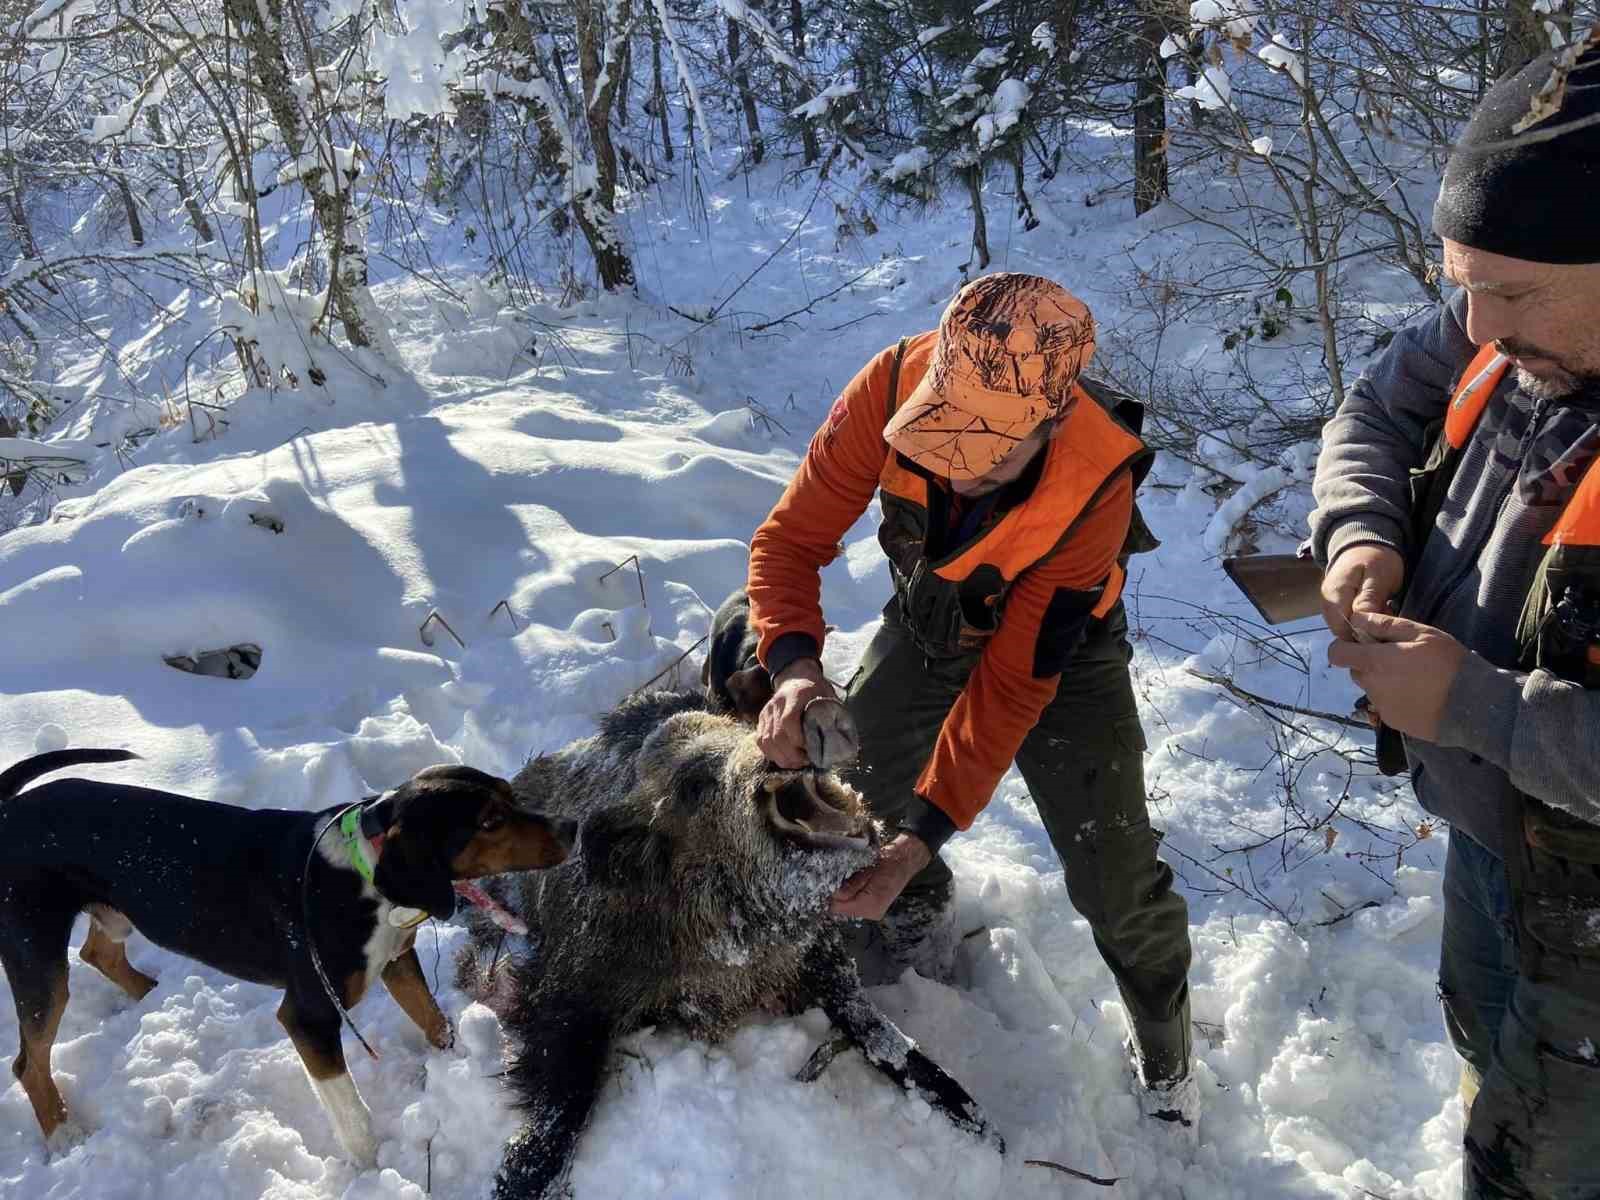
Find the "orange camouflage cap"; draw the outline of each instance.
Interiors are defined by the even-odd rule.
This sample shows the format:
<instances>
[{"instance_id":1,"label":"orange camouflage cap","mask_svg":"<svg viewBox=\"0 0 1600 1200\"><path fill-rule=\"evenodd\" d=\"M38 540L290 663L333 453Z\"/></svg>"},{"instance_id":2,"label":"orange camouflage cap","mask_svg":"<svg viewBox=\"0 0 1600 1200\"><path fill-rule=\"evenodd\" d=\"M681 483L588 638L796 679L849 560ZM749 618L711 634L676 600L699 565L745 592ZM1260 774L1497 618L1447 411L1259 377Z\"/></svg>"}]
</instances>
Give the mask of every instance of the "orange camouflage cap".
<instances>
[{"instance_id":1,"label":"orange camouflage cap","mask_svg":"<svg viewBox=\"0 0 1600 1200\"><path fill-rule=\"evenodd\" d=\"M973 479L988 473L1045 420L1063 417L1071 405L1075 381L1094 353L1095 329L1092 314L1083 302L1052 280L1021 273L994 273L962 287L942 315L937 342L926 374L884 428L883 437L897 450L931 472L953 479Z\"/></svg>"}]
</instances>

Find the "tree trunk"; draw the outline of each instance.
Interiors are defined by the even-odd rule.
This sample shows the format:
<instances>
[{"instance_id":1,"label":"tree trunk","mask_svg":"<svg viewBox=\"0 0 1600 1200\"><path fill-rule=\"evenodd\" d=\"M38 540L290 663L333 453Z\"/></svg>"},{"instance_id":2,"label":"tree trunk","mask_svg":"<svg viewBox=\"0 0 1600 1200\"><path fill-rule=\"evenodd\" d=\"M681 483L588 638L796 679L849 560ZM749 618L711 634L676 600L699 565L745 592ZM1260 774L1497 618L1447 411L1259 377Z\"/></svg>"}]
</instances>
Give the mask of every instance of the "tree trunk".
<instances>
[{"instance_id":1,"label":"tree trunk","mask_svg":"<svg viewBox=\"0 0 1600 1200\"><path fill-rule=\"evenodd\" d=\"M632 42L631 38L623 42L620 67L618 68L619 82L614 107L619 128L626 128L628 123L630 94L632 82Z\"/></svg>"},{"instance_id":2,"label":"tree trunk","mask_svg":"<svg viewBox=\"0 0 1600 1200\"><path fill-rule=\"evenodd\" d=\"M22 250L25 258L36 261L42 257L31 229L26 209L23 203L19 173L13 163L11 172L13 184L6 194L12 235ZM47 277L40 280L47 287L54 290Z\"/></svg>"},{"instance_id":3,"label":"tree trunk","mask_svg":"<svg viewBox=\"0 0 1600 1200\"><path fill-rule=\"evenodd\" d=\"M779 96L780 112L784 121L789 120L788 116L796 107L793 83L791 79L791 73L780 68L776 71ZM798 123L803 131L809 123L801 119Z\"/></svg>"},{"instance_id":4,"label":"tree trunk","mask_svg":"<svg viewBox=\"0 0 1600 1200\"><path fill-rule=\"evenodd\" d=\"M611 109L618 81L616 72L621 44L625 41L629 7L627 0L615 5L610 14L622 29L604 29L605 14L598 0L577 0L574 6L584 113L595 161L598 197L607 211L614 211L617 159L610 132Z\"/></svg>"},{"instance_id":5,"label":"tree trunk","mask_svg":"<svg viewBox=\"0 0 1600 1200\"><path fill-rule=\"evenodd\" d=\"M1158 205L1169 193L1166 112L1166 63L1158 51L1166 35L1163 21L1154 10L1146 10L1136 43L1136 87L1134 105L1134 207L1136 215L1141 215Z\"/></svg>"},{"instance_id":6,"label":"tree trunk","mask_svg":"<svg viewBox=\"0 0 1600 1200\"><path fill-rule=\"evenodd\" d=\"M1505 0L1503 35L1497 58L1497 76L1502 78L1515 72L1551 46L1543 26L1544 16L1533 9L1534 0Z\"/></svg>"},{"instance_id":7,"label":"tree trunk","mask_svg":"<svg viewBox=\"0 0 1600 1200\"><path fill-rule=\"evenodd\" d=\"M585 115L593 152L593 179L580 185L574 169L580 165L580 152L566 124L560 102L536 57L536 34L520 2L492 6L487 25L511 49L511 76L533 87L516 97L525 105L540 130L540 157L545 166L568 184L570 210L589 247L603 287L610 290L634 286L634 270L617 233L613 212L617 171L615 151L609 135L609 113L618 81L616 67L628 32L629 0L620 0L611 11L616 21L601 48L600 12L590 0L580 0L576 6Z\"/></svg>"},{"instance_id":8,"label":"tree trunk","mask_svg":"<svg viewBox=\"0 0 1600 1200\"><path fill-rule=\"evenodd\" d=\"M1013 167L1015 192L1017 197L1017 216L1022 220L1024 233L1036 228L1040 223L1026 190L1024 146L1020 139L1012 144L1008 156Z\"/></svg>"},{"instance_id":9,"label":"tree trunk","mask_svg":"<svg viewBox=\"0 0 1600 1200\"><path fill-rule=\"evenodd\" d=\"M973 238L972 245L978 271L986 270L990 263L990 253L987 238L986 222L981 192L983 173L982 163L977 163L966 170L966 176L973 217Z\"/></svg>"},{"instance_id":10,"label":"tree trunk","mask_svg":"<svg viewBox=\"0 0 1600 1200\"><path fill-rule=\"evenodd\" d=\"M551 36L549 44L549 50L551 61L551 75L561 88L569 104L573 108L578 107L578 101L572 94L569 79L569 73L563 61L560 41Z\"/></svg>"},{"instance_id":11,"label":"tree trunk","mask_svg":"<svg viewBox=\"0 0 1600 1200\"><path fill-rule=\"evenodd\" d=\"M731 74L738 92L745 119L750 141L750 158L758 165L764 157L764 146L759 123L759 117L754 98L751 92L748 71L742 60L741 29L737 22L730 17L727 22L727 49Z\"/></svg>"},{"instance_id":12,"label":"tree trunk","mask_svg":"<svg viewBox=\"0 0 1600 1200\"><path fill-rule=\"evenodd\" d=\"M573 214L591 250L603 288L610 292L634 287L635 273L630 259L617 236L612 213L608 209L602 214L595 212L595 207L581 197L574 200Z\"/></svg>"},{"instance_id":13,"label":"tree trunk","mask_svg":"<svg viewBox=\"0 0 1600 1200\"><path fill-rule=\"evenodd\" d=\"M674 154L669 122L667 96L664 87L661 65L660 44L661 34L658 22L651 21L651 43L653 86L652 101L659 124L665 157L668 162L673 161Z\"/></svg>"},{"instance_id":14,"label":"tree trunk","mask_svg":"<svg viewBox=\"0 0 1600 1200\"><path fill-rule=\"evenodd\" d=\"M802 0L790 0L790 29L796 61L803 64L805 53L804 12ZM802 119L801 126L805 165L812 165L820 156L820 148L814 127L810 121ZM797 99L799 104L804 104L814 97L809 86L803 79L799 84Z\"/></svg>"},{"instance_id":15,"label":"tree trunk","mask_svg":"<svg viewBox=\"0 0 1600 1200\"><path fill-rule=\"evenodd\" d=\"M1074 89L1074 77L1078 65L1072 61L1071 48L1076 44L1078 29L1078 3L1074 0L1064 0L1054 6L1050 21L1056 44L1056 72L1063 94L1070 95Z\"/></svg>"},{"instance_id":16,"label":"tree trunk","mask_svg":"<svg viewBox=\"0 0 1600 1200\"><path fill-rule=\"evenodd\" d=\"M386 339L381 329L381 319L368 291L368 253L350 205L349 180L338 178L331 145L310 127L283 47L283 0L225 0L226 13L232 18L251 57L261 94L292 160L299 165L300 177L328 245L330 303L352 346L371 349Z\"/></svg>"},{"instance_id":17,"label":"tree trunk","mask_svg":"<svg viewBox=\"0 0 1600 1200\"><path fill-rule=\"evenodd\" d=\"M114 169L112 178L124 206L131 240L134 247L143 247L145 240L145 235L139 213L125 174L122 169L120 151L113 144L110 148L110 157Z\"/></svg>"},{"instance_id":18,"label":"tree trunk","mask_svg":"<svg viewBox=\"0 0 1600 1200\"><path fill-rule=\"evenodd\" d=\"M181 148L172 146L172 165L174 184L201 245L214 241L214 233L204 212L199 205L190 186L187 169ZM164 145L167 141L160 119L158 106L152 103L146 106L147 125L153 140L157 146Z\"/></svg>"},{"instance_id":19,"label":"tree trunk","mask_svg":"<svg viewBox=\"0 0 1600 1200\"><path fill-rule=\"evenodd\" d=\"M608 9L613 27L602 30L602 12L596 0L576 0L580 80L583 86L585 116L595 161L595 186L574 196L573 212L591 247L604 289L613 291L634 286L634 268L622 245L614 223L617 159L609 128L610 115L618 82L617 68L631 23L631 0L613 0Z\"/></svg>"},{"instance_id":20,"label":"tree trunk","mask_svg":"<svg viewBox=\"0 0 1600 1200\"><path fill-rule=\"evenodd\" d=\"M1495 0L1477 0L1476 25L1478 38L1474 53L1474 62L1476 82L1475 95L1480 99L1494 80L1491 70L1494 58L1491 48L1491 32L1493 25L1493 9Z\"/></svg>"}]
</instances>

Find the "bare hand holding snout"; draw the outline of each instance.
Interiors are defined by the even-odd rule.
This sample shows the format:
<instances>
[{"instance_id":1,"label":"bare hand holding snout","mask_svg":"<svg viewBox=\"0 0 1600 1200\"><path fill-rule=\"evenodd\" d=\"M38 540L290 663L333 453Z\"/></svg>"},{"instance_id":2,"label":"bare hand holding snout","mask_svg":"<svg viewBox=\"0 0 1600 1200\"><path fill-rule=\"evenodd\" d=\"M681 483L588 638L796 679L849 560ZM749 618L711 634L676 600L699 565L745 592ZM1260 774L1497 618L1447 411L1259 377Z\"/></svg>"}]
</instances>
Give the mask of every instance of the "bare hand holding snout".
<instances>
[{"instance_id":1,"label":"bare hand holding snout","mask_svg":"<svg viewBox=\"0 0 1600 1200\"><path fill-rule=\"evenodd\" d=\"M832 769L853 760L860 746L853 721L815 659L800 659L787 666L774 681L775 691L757 718L757 744L771 762L785 769Z\"/></svg>"},{"instance_id":2,"label":"bare hand holding snout","mask_svg":"<svg viewBox=\"0 0 1600 1200\"><path fill-rule=\"evenodd\" d=\"M876 920L881 919L906 886L932 859L932 851L922 839L909 832L903 832L893 839L883 850L878 862L850 876L833 896L829 911L839 916Z\"/></svg>"}]
</instances>

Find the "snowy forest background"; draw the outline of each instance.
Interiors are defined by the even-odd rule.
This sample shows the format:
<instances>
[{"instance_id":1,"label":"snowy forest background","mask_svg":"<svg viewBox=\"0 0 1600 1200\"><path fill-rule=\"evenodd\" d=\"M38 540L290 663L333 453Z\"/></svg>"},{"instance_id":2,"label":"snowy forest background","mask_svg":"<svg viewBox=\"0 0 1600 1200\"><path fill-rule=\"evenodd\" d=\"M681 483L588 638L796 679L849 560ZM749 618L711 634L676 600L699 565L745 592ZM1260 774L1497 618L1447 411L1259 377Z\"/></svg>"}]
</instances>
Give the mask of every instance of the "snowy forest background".
<instances>
[{"instance_id":1,"label":"snowy forest background","mask_svg":"<svg viewBox=\"0 0 1600 1200\"><path fill-rule=\"evenodd\" d=\"M238 361L234 390L324 387L315 358L334 353L374 374L397 357L371 287L396 272L444 284L435 252L442 227L459 231L488 284L514 301L579 299L600 290L660 298L635 223L642 204L670 206L703 224L709 187L740 176L754 189L814 190L806 215L867 246L882 213L966 206L972 244L948 264L964 277L990 268L995 220L1033 231L1038 191L1081 163L1086 135L1118 138L1125 166L1078 202L1163 212L1159 228L1186 227L1210 248L1203 267L1158 249L1151 263L1099 265L1128 275L1151 329L1198 323L1216 330L1251 400L1260 400L1258 350L1303 324L1316 331L1317 363L1297 380L1308 405L1231 441L1263 462L1309 433L1343 393L1352 359L1393 324L1364 309L1359 283L1381 267L1400 271L1415 305L1439 298L1425 201L1453 132L1489 83L1588 23L1561 0L1429 4L1400 0L1323 4L1201 0L1193 4L983 2L979 4L606 0L519 4L97 2L4 5L10 43L0 84L6 271L0 284L0 419L8 433L45 434L91 394L139 413L115 437L122 454L186 414L172 384L224 356ZM1165 448L1192 456L1197 433L1247 427L1262 414L1233 388L1184 377L1143 336L1125 339L1100 364L1161 412ZM187 374L159 355L131 356L114 329L158 330L177 288L215 309L213 344L180 346ZM39 518L61 470L11 459L7 526ZM801 313L747 313L709 295L682 313L687 322L764 331ZM85 356L105 363L93 389L73 378Z\"/></svg>"},{"instance_id":2,"label":"snowy forest background","mask_svg":"<svg viewBox=\"0 0 1600 1200\"><path fill-rule=\"evenodd\" d=\"M1452 136L1494 79L1588 31L1596 6L1564 0L1197 0L1193 3L882 0L220 0L0 0L0 763L67 743L130 745L147 758L140 781L255 806L320 807L448 758L503 772L592 728L594 715L644 683L694 680L710 610L743 576L743 548L841 386L876 349L934 324L959 284L992 269L1050 274L1090 302L1100 327L1094 369L1145 402L1160 463L1140 502L1165 547L1134 563L1128 586L1153 806L1195 921L1195 1023L1209 1113L1198 1157L1142 1136L1120 1073L1113 991L1016 775L952 852L968 928L959 989L907 978L878 997L994 1114L1017 1152L990 1163L867 1075L838 1068L810 1091L787 1078L823 1030L819 1015L755 1025L726 1049L643 1033L587 1139L574 1181L579 1199L604 1195L1092 1195L1101 1188L1022 1161L1029 1156L1120 1179L1117 1195L1446 1197L1458 1186L1455 1068L1431 994L1444 830L1376 769L1348 679L1325 668L1323 630L1263 628L1219 573L1222 554L1287 548L1302 535L1318 430L1372 355L1442 293L1429 209ZM452 926L436 929L436 991L462 1026L465 1057L430 1059L383 1000L362 1015L393 1055L354 1067L385 1141L381 1173L344 1165L272 1017L271 994L133 943L163 982L140 1012L76 965L56 1074L91 1133L67 1153L45 1150L18 1087L0 1094L0 1193L32 1197L481 1195L513 1119L500 1102L495 1022L451 989ZM830 674L846 679L888 593L868 514L825 579ZM0 1004L0 1054L17 1031Z\"/></svg>"}]
</instances>

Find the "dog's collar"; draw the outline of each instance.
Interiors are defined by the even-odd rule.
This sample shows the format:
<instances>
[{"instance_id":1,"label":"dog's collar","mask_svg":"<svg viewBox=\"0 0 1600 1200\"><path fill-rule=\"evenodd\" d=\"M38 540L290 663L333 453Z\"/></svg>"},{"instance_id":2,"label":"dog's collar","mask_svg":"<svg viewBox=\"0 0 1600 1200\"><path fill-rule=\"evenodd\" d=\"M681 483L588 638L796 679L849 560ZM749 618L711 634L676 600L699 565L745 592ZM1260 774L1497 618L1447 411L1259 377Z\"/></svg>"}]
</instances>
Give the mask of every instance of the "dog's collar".
<instances>
[{"instance_id":1,"label":"dog's collar","mask_svg":"<svg viewBox=\"0 0 1600 1200\"><path fill-rule=\"evenodd\" d=\"M382 804L381 800L353 806L345 811L339 822L340 840L352 866L364 880L376 890L375 870L387 829L387 822L378 810ZM420 924L430 914L421 909L391 905L387 920L395 928L408 929Z\"/></svg>"},{"instance_id":2,"label":"dog's collar","mask_svg":"<svg viewBox=\"0 0 1600 1200\"><path fill-rule=\"evenodd\" d=\"M368 816L373 806L364 803L347 808L340 820L340 841L352 866L365 881L375 887L375 868L384 835L384 828L371 829L377 823L375 814Z\"/></svg>"},{"instance_id":3,"label":"dog's collar","mask_svg":"<svg viewBox=\"0 0 1600 1200\"><path fill-rule=\"evenodd\" d=\"M352 866L365 881L377 890L375 879L376 864L389 826L380 799L352 806L344 812L339 821L340 841ZM528 934L528 925L505 909L472 881L460 880L453 882L453 889L459 897L482 910L500 928L519 935ZM420 909L392 907L388 922L400 928L409 928L420 923L428 914Z\"/></svg>"}]
</instances>

